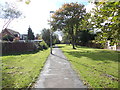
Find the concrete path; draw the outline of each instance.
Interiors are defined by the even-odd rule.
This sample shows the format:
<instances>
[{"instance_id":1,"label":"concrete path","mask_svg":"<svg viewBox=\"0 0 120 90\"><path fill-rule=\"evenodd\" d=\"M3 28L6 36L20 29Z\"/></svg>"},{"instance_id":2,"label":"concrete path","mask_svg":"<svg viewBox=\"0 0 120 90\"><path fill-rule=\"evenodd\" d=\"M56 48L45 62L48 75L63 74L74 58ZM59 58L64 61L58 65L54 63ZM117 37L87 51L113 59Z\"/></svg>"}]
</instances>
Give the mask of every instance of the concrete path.
<instances>
[{"instance_id":1,"label":"concrete path","mask_svg":"<svg viewBox=\"0 0 120 90\"><path fill-rule=\"evenodd\" d=\"M51 55L47 58L49 59L47 60L45 65L38 79L34 85L33 84L33 88L87 88L87 87L83 85L82 81L80 80L79 79L76 73L74 72L76 71L73 71L69 62L64 55L60 49L56 47L57 48L53 48L53 55Z\"/></svg>"}]
</instances>

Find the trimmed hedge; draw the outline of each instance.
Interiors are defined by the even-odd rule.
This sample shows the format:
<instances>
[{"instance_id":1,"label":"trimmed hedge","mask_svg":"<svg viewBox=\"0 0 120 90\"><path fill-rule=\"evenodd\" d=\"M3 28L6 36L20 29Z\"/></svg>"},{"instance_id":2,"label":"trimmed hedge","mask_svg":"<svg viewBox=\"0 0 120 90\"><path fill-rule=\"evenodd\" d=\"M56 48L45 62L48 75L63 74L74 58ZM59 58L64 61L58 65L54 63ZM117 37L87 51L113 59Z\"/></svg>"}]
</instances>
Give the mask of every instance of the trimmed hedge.
<instances>
[{"instance_id":1,"label":"trimmed hedge","mask_svg":"<svg viewBox=\"0 0 120 90\"><path fill-rule=\"evenodd\" d=\"M1 42L3 43L0 42L1 45L2 43L2 53L3 55L17 53L22 53L32 51L37 51L45 49L48 49L48 45L43 41L41 42L36 42L38 43L34 42Z\"/></svg>"},{"instance_id":2,"label":"trimmed hedge","mask_svg":"<svg viewBox=\"0 0 120 90\"><path fill-rule=\"evenodd\" d=\"M37 49L36 45L32 42L2 42L2 54L4 55L5 54L18 53L32 51L36 51Z\"/></svg>"}]
</instances>

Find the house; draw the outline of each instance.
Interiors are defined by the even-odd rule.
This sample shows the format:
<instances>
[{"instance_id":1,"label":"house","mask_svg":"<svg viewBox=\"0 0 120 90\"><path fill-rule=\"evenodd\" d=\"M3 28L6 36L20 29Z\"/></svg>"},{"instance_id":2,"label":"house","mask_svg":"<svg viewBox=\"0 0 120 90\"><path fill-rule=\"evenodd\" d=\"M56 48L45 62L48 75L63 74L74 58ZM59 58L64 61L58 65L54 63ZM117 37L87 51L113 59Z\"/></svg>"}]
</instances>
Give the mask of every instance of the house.
<instances>
[{"instance_id":1,"label":"house","mask_svg":"<svg viewBox=\"0 0 120 90\"><path fill-rule=\"evenodd\" d=\"M27 34L21 34L20 36L20 40L27 40L28 36Z\"/></svg>"},{"instance_id":2,"label":"house","mask_svg":"<svg viewBox=\"0 0 120 90\"><path fill-rule=\"evenodd\" d=\"M19 32L9 29L5 28L4 31L3 29L0 35L1 37L0 36L1 40L3 36L4 38L5 35L9 35L13 37L13 39L16 39L16 37L18 41L19 40L20 34Z\"/></svg>"},{"instance_id":3,"label":"house","mask_svg":"<svg viewBox=\"0 0 120 90\"><path fill-rule=\"evenodd\" d=\"M2 40L2 33L0 33L0 40Z\"/></svg>"},{"instance_id":4,"label":"house","mask_svg":"<svg viewBox=\"0 0 120 90\"><path fill-rule=\"evenodd\" d=\"M115 44L111 46L110 43L109 39L106 44L106 48L110 50L113 50L120 51L120 43L116 44L118 45Z\"/></svg>"}]
</instances>

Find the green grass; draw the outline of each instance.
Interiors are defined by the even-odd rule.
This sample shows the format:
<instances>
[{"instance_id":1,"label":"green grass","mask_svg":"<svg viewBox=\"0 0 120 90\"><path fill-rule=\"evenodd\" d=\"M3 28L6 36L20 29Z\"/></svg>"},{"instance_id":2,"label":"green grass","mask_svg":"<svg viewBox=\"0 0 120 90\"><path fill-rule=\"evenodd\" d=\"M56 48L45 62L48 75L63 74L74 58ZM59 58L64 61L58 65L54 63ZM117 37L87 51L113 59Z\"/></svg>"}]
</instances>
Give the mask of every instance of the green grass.
<instances>
[{"instance_id":1,"label":"green grass","mask_svg":"<svg viewBox=\"0 0 120 90\"><path fill-rule=\"evenodd\" d=\"M82 47L79 46L76 50L72 49L72 46L61 44L59 45L58 45L62 50L65 55L71 63L74 70L79 74L81 80L82 79L84 83L85 85L86 83L89 87L96 88L118 88L118 80L119 82L118 75L118 65L120 62L119 60L118 62L118 54L120 54L120 52L107 50L101 49L96 49L92 48Z\"/></svg>"},{"instance_id":2,"label":"green grass","mask_svg":"<svg viewBox=\"0 0 120 90\"><path fill-rule=\"evenodd\" d=\"M3 88L23 88L27 87L31 85L31 82L34 82L35 80L38 76L40 72L40 71L43 67L46 60L49 55L49 48L48 50L44 50L33 54L29 54L13 55L3 56L2 59L2 85Z\"/></svg>"}]
</instances>

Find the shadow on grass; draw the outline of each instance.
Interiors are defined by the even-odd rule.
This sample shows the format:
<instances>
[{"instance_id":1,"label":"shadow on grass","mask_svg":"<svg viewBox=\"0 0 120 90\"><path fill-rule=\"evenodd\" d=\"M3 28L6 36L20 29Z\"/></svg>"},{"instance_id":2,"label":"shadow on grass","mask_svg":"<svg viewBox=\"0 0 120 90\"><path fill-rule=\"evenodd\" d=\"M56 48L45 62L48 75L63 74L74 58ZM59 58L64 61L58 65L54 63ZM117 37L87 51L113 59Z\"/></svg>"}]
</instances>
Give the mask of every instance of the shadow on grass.
<instances>
[{"instance_id":1,"label":"shadow on grass","mask_svg":"<svg viewBox=\"0 0 120 90\"><path fill-rule=\"evenodd\" d=\"M57 46L57 48L64 48L66 46Z\"/></svg>"},{"instance_id":2,"label":"shadow on grass","mask_svg":"<svg viewBox=\"0 0 120 90\"><path fill-rule=\"evenodd\" d=\"M68 54L78 58L80 58L84 56L85 57L91 58L92 60L101 61L105 61L103 62L108 63L109 59L111 61L120 62L120 59L119 61L118 57L120 53L116 52L102 51L93 52L89 51L64 51L65 53L69 53Z\"/></svg>"},{"instance_id":3,"label":"shadow on grass","mask_svg":"<svg viewBox=\"0 0 120 90\"><path fill-rule=\"evenodd\" d=\"M53 48L58 48L58 46L53 46Z\"/></svg>"},{"instance_id":4,"label":"shadow on grass","mask_svg":"<svg viewBox=\"0 0 120 90\"><path fill-rule=\"evenodd\" d=\"M33 51L21 52L14 52L6 54L2 54L2 56L4 56L15 55L28 54L34 54L40 51L38 49L37 51Z\"/></svg>"}]
</instances>

